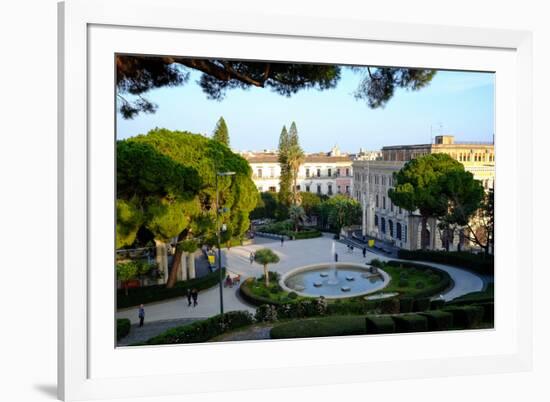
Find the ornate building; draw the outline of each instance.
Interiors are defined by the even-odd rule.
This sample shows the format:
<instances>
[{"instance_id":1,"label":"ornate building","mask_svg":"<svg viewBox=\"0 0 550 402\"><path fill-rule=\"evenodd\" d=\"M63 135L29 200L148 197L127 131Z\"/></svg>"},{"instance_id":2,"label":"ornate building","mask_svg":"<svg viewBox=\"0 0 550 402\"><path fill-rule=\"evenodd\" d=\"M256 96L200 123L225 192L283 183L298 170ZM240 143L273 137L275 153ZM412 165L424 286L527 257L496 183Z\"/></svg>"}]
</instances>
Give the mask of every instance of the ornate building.
<instances>
[{"instance_id":1,"label":"ornate building","mask_svg":"<svg viewBox=\"0 0 550 402\"><path fill-rule=\"evenodd\" d=\"M297 185L299 191L310 192L327 195L342 194L353 195L352 166L352 157L347 154L342 154L338 148L334 147L329 153L320 153L306 154L304 163L300 167L298 174ZM242 156L249 162L253 172L253 179L260 192L271 191L275 192L279 191L280 170L277 151L265 151L263 152L241 152Z\"/></svg>"},{"instance_id":2,"label":"ornate building","mask_svg":"<svg viewBox=\"0 0 550 402\"><path fill-rule=\"evenodd\" d=\"M493 188L495 177L495 164L494 147L492 143L455 142L453 136L448 135L436 136L434 144L388 146L382 148L382 157L377 160L353 160L353 182L354 196L362 205L362 235L368 236L387 241L400 248L412 250L420 249L420 238L421 222L420 215L415 211L407 211L394 205L388 195L388 190L393 187L393 173L399 171L407 161L420 156L432 153L446 153L463 164L466 170L472 173L475 179L480 180L486 189ZM436 220L431 218L428 222L430 234L430 249L442 249L443 247ZM469 247L462 237L457 235L451 241L450 250Z\"/></svg>"}]
</instances>

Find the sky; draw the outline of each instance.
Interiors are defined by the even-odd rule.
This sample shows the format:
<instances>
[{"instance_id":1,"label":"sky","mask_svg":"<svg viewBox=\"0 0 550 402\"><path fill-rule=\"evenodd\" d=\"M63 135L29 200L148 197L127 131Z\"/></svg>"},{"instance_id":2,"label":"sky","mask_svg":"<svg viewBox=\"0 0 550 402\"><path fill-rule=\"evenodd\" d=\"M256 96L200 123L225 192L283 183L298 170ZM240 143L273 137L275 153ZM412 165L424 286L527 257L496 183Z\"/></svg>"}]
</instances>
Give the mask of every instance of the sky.
<instances>
[{"instance_id":1,"label":"sky","mask_svg":"<svg viewBox=\"0 0 550 402\"><path fill-rule=\"evenodd\" d=\"M227 91L225 98L221 101L209 100L196 82L201 75L196 71L192 71L188 83L179 87L155 89L143 95L159 106L155 114L140 114L132 120L126 120L117 112L117 138L122 139L145 133L156 127L211 135L220 116L224 117L229 130L231 148L238 151L276 149L280 132L284 124L288 128L292 122L296 122L301 145L306 153L328 151L336 145L344 152L358 152L360 148L364 150L379 150L382 146L430 143L432 137L439 134L454 135L456 141L492 141L494 132L494 74L481 72L438 71L429 86L418 91L397 90L384 108L370 109L364 100L356 100L353 95L361 79L361 75L344 68L340 81L336 88L324 91L312 90L301 91L289 98L277 94L266 88L235 89Z\"/></svg>"}]
</instances>

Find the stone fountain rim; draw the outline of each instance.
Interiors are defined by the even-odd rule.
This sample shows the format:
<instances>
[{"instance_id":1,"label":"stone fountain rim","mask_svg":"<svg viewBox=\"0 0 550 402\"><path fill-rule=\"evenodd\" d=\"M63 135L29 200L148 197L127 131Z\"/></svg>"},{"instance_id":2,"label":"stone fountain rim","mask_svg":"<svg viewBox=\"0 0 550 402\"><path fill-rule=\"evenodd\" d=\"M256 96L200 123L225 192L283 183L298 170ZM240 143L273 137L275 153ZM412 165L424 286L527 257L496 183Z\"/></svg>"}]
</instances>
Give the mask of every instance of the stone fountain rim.
<instances>
[{"instance_id":1,"label":"stone fountain rim","mask_svg":"<svg viewBox=\"0 0 550 402\"><path fill-rule=\"evenodd\" d=\"M284 291L297 293L300 296L312 298L318 298L319 296L306 293L289 288L285 283L285 280L289 277L302 272L310 271L319 269L332 268L333 266L340 267L349 267L358 269L367 272L371 269L372 265L343 262L338 262L336 263L320 263L307 265L298 267L291 270L282 275L279 281L279 284ZM364 292L341 295L334 295L322 296L326 299L340 299L364 296L377 292L388 286L391 278L388 273L379 268L377 268L378 273L382 276L383 280L379 286Z\"/></svg>"}]
</instances>

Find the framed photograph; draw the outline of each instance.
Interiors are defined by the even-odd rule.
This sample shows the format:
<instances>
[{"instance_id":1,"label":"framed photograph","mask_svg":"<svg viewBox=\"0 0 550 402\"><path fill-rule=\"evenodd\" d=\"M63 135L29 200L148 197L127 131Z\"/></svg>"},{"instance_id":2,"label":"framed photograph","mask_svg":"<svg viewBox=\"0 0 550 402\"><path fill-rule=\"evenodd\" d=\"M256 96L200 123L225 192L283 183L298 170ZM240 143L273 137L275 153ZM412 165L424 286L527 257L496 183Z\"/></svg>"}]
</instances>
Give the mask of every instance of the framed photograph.
<instances>
[{"instance_id":1,"label":"framed photograph","mask_svg":"<svg viewBox=\"0 0 550 402\"><path fill-rule=\"evenodd\" d=\"M220 14L185 8L176 0L148 2L72 0L59 4L59 397L65 400L155 396L189 393L528 370L531 366L531 154L531 34L527 32L345 20L323 20L292 15Z\"/></svg>"}]
</instances>

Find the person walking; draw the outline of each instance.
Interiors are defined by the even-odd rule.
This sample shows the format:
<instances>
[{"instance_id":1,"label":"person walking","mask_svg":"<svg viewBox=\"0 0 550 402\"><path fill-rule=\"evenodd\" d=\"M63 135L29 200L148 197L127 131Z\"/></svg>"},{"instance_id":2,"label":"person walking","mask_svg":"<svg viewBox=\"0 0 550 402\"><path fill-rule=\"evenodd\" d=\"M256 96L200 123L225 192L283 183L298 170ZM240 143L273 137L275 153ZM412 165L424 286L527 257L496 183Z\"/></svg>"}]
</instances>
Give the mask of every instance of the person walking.
<instances>
[{"instance_id":1,"label":"person walking","mask_svg":"<svg viewBox=\"0 0 550 402\"><path fill-rule=\"evenodd\" d=\"M191 292L191 294L193 301L193 307L194 307L198 305L198 293L197 289L194 288Z\"/></svg>"},{"instance_id":2,"label":"person walking","mask_svg":"<svg viewBox=\"0 0 550 402\"><path fill-rule=\"evenodd\" d=\"M191 289L187 288L186 295L188 302L188 306L191 306L192 302L192 298Z\"/></svg>"},{"instance_id":3,"label":"person walking","mask_svg":"<svg viewBox=\"0 0 550 402\"><path fill-rule=\"evenodd\" d=\"M138 312L139 323L139 327L143 327L144 323L145 314L144 305L142 304L140 304Z\"/></svg>"},{"instance_id":4,"label":"person walking","mask_svg":"<svg viewBox=\"0 0 550 402\"><path fill-rule=\"evenodd\" d=\"M334 257L335 262L338 262L338 253L335 252Z\"/></svg>"},{"instance_id":5,"label":"person walking","mask_svg":"<svg viewBox=\"0 0 550 402\"><path fill-rule=\"evenodd\" d=\"M366 247L363 247L362 254L363 254L363 258L366 258L366 251L367 251Z\"/></svg>"},{"instance_id":6,"label":"person walking","mask_svg":"<svg viewBox=\"0 0 550 402\"><path fill-rule=\"evenodd\" d=\"M282 235L281 238L281 247L283 247L284 243L284 235Z\"/></svg>"},{"instance_id":7,"label":"person walking","mask_svg":"<svg viewBox=\"0 0 550 402\"><path fill-rule=\"evenodd\" d=\"M249 256L250 264L253 264L255 257L254 253L252 252L251 251Z\"/></svg>"}]
</instances>

